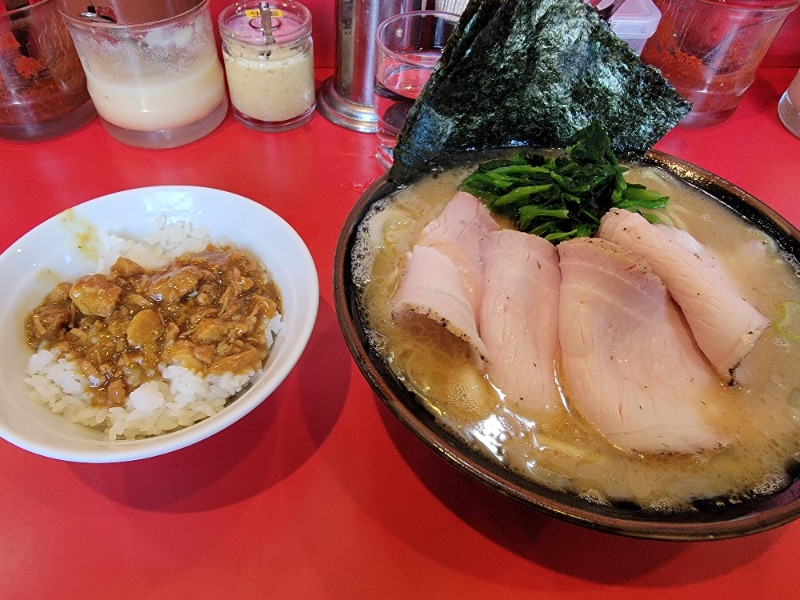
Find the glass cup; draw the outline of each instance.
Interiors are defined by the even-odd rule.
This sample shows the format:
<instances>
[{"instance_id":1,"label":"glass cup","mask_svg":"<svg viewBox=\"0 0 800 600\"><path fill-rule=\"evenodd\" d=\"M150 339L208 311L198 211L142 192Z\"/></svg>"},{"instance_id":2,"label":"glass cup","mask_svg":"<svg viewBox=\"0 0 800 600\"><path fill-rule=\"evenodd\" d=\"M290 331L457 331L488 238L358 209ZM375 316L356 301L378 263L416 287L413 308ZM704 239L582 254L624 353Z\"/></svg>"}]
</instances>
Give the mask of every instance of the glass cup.
<instances>
[{"instance_id":1,"label":"glass cup","mask_svg":"<svg viewBox=\"0 0 800 600\"><path fill-rule=\"evenodd\" d=\"M791 83L780 99L778 106L778 113L782 122L787 129L796 136L800 138L800 72L799 70Z\"/></svg>"},{"instance_id":2,"label":"glass cup","mask_svg":"<svg viewBox=\"0 0 800 600\"><path fill-rule=\"evenodd\" d=\"M376 67L373 94L373 106L377 116L377 160L386 168L391 167L396 139L404 124L408 113L430 76L442 53L442 49L458 23L459 15L438 11L411 11L388 18L379 25L376 34Z\"/></svg>"},{"instance_id":3,"label":"glass cup","mask_svg":"<svg viewBox=\"0 0 800 600\"><path fill-rule=\"evenodd\" d=\"M312 118L315 107L315 92L311 12L304 6L291 0L279 0L268 3L255 0L245 0L229 6L220 13L218 20L222 43L222 52L234 116L245 125L255 130L273 132L287 130L301 126Z\"/></svg>"},{"instance_id":4,"label":"glass cup","mask_svg":"<svg viewBox=\"0 0 800 600\"><path fill-rule=\"evenodd\" d=\"M42 0L33 4L28 0L6 0L0 9L0 138L23 141L44 139L69 132L87 123L96 114L86 86L86 79L70 35L60 16L55 0Z\"/></svg>"},{"instance_id":5,"label":"glass cup","mask_svg":"<svg viewBox=\"0 0 800 600\"><path fill-rule=\"evenodd\" d=\"M223 69L217 53L208 0L176 0L169 2L114 2L111 7L95 8L82 0L61 0L61 12L69 28L86 74L88 89L104 128L114 138L129 145L148 148L167 148L186 144L207 135L221 123L228 111Z\"/></svg>"},{"instance_id":6,"label":"glass cup","mask_svg":"<svg viewBox=\"0 0 800 600\"><path fill-rule=\"evenodd\" d=\"M756 70L786 18L799 4L800 0L653 0L662 14L656 33L646 43L642 53L642 60L660 69L665 77L693 104L692 110L678 125L691 127L703 127L717 124L725 120L734 112L742 96L753 82Z\"/></svg>"}]
</instances>

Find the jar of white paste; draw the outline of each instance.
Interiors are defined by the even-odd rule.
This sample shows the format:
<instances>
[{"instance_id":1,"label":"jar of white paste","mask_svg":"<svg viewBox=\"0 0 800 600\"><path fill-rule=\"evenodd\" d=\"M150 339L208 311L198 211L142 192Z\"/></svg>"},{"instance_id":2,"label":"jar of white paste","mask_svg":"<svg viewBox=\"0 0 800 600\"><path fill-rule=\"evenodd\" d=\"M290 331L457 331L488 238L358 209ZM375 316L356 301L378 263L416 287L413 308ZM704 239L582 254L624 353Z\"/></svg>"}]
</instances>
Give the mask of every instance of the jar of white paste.
<instances>
[{"instance_id":1,"label":"jar of white paste","mask_svg":"<svg viewBox=\"0 0 800 600\"><path fill-rule=\"evenodd\" d=\"M311 13L305 6L291 0L266 1L244 0L224 8L218 18L226 76L234 115L240 122L253 129L272 132L293 129L309 121L315 109L315 97Z\"/></svg>"}]
</instances>

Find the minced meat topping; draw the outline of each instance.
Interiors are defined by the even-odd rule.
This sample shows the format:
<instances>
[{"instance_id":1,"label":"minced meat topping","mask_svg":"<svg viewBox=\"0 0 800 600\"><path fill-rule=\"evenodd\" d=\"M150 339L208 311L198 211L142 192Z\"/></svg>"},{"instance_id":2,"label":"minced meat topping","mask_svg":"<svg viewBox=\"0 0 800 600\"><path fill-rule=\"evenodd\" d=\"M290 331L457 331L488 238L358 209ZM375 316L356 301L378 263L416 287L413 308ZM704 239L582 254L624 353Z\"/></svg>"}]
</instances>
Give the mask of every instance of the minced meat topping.
<instances>
[{"instance_id":1,"label":"minced meat topping","mask_svg":"<svg viewBox=\"0 0 800 600\"><path fill-rule=\"evenodd\" d=\"M264 269L254 260L235 248L210 245L203 251L180 256L165 267L155 270L147 270L132 260L120 256L107 274L86 275L75 281L58 284L25 319L25 333L29 345L36 349L58 350L62 356L75 361L88 380L94 405L109 406L122 405L128 393L145 381L159 377L159 365L178 364L202 375L229 373L238 375L258 370L267 358L266 323L281 310L280 293Z\"/></svg>"}]
</instances>

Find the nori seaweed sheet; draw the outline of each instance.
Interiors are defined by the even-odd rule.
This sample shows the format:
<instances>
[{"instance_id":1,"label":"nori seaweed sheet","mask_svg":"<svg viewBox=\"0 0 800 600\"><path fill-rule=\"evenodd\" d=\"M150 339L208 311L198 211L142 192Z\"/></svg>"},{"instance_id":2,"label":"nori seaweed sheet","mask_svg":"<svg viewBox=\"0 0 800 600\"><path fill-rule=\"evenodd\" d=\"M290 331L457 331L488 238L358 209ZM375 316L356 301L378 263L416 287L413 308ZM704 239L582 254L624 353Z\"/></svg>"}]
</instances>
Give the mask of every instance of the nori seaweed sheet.
<instances>
[{"instance_id":1,"label":"nori seaweed sheet","mask_svg":"<svg viewBox=\"0 0 800 600\"><path fill-rule=\"evenodd\" d=\"M582 0L471 0L446 46L438 66L412 108L397 141L389 177L398 184L408 183L437 167L439 158L452 152L521 146L566 147L579 130L597 120L609 135L615 152L630 155L643 154L687 114L692 107L656 69L643 64L633 50Z\"/></svg>"}]
</instances>

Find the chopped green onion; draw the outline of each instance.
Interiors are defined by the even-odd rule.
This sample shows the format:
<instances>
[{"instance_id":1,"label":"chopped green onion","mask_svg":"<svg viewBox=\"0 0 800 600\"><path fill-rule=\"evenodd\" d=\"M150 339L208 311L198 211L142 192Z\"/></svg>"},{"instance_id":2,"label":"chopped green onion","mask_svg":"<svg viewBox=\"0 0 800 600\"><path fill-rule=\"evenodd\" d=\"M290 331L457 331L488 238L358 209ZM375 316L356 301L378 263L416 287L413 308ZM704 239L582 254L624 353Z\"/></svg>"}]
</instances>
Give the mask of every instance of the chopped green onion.
<instances>
[{"instance_id":1,"label":"chopped green onion","mask_svg":"<svg viewBox=\"0 0 800 600\"><path fill-rule=\"evenodd\" d=\"M775 328L779 335L796 343L800 342L800 303L793 301L787 301L781 304L781 317L775 325Z\"/></svg>"}]
</instances>

